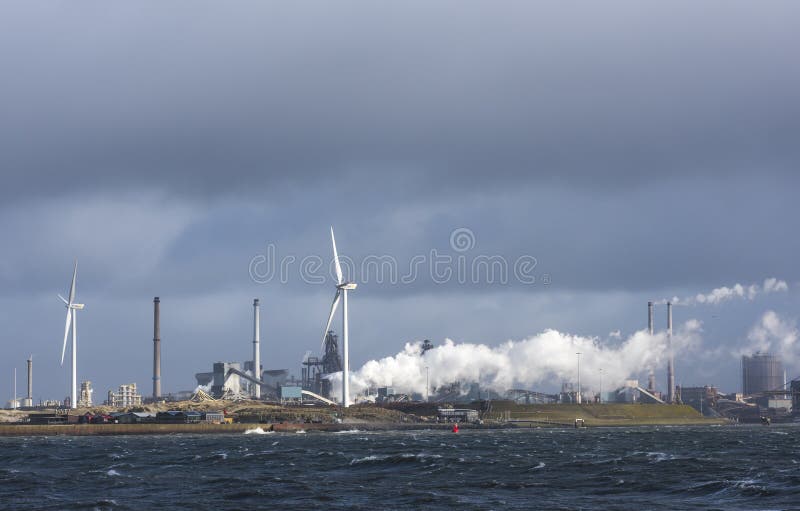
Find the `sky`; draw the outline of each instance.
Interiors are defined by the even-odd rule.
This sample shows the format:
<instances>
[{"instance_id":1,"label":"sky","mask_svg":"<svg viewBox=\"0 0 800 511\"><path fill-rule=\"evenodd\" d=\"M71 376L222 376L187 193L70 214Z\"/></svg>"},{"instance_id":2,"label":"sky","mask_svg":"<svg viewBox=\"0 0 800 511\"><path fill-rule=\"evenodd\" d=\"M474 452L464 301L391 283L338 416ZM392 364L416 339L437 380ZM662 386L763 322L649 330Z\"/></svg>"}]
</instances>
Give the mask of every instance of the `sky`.
<instances>
[{"instance_id":1,"label":"sky","mask_svg":"<svg viewBox=\"0 0 800 511\"><path fill-rule=\"evenodd\" d=\"M333 225L348 275L360 285L350 297L351 363L355 368L423 339L496 346L553 329L610 346L646 327L646 301L682 297L675 309L676 327L690 321L698 336L676 359L677 383L740 390L739 356L758 348L782 353L790 375L800 375L796 349L800 275L797 266L800 175L800 76L797 2L705 2L405 2L391 5L371 2L178 2L4 2L0 7L0 239L0 402L13 396L13 367L22 390L26 358L34 355L34 399L63 399L68 393L69 367L59 365L65 310L56 294L67 294L74 260L78 260L77 300L87 306L78 315L78 379L93 381L96 401L121 383L134 382L151 392L152 298L161 296L163 391L192 390L195 372L208 371L215 360L242 361L251 357L253 297L262 302L262 362L266 368L288 368L296 375L305 352L318 352L334 289L329 230ZM761 290L709 301L695 298L738 283ZM665 307L656 305L656 330L665 329ZM763 293L768 277L786 283ZM663 388L666 370L658 367L658 385ZM645 379L644 367L630 375Z\"/></svg>"}]
</instances>

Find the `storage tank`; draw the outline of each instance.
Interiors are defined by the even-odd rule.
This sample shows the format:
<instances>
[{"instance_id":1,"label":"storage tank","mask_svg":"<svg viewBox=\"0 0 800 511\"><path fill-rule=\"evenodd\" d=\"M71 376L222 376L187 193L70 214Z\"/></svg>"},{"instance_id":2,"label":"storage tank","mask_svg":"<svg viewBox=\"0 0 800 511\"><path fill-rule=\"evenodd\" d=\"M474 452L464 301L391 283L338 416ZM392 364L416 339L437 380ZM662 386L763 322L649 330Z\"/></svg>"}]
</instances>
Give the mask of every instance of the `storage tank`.
<instances>
[{"instance_id":1,"label":"storage tank","mask_svg":"<svg viewBox=\"0 0 800 511\"><path fill-rule=\"evenodd\" d=\"M779 390L783 388L784 382L784 370L781 358L777 356L766 353L757 352L751 356L742 356L742 384L743 394L747 395L751 395L766 391Z\"/></svg>"}]
</instances>

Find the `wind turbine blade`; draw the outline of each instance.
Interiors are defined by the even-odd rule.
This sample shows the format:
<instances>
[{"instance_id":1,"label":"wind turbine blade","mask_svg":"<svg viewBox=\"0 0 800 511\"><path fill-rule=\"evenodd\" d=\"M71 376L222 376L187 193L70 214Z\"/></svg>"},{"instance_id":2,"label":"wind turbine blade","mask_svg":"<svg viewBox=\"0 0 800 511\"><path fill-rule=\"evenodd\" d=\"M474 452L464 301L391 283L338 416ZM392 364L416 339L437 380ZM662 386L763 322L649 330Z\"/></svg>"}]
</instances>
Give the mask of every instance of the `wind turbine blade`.
<instances>
[{"instance_id":1,"label":"wind turbine blade","mask_svg":"<svg viewBox=\"0 0 800 511\"><path fill-rule=\"evenodd\" d=\"M64 297L59 294L58 293L58 297L62 300L65 305L69 305L69 302Z\"/></svg>"},{"instance_id":2,"label":"wind turbine blade","mask_svg":"<svg viewBox=\"0 0 800 511\"><path fill-rule=\"evenodd\" d=\"M343 284L343 276L336 246L334 234L332 225L331 227L331 234L332 244L334 256L335 269L337 278L337 284Z\"/></svg>"},{"instance_id":3,"label":"wind turbine blade","mask_svg":"<svg viewBox=\"0 0 800 511\"><path fill-rule=\"evenodd\" d=\"M64 341L62 349L61 362L62 367L63 365L67 341L71 324L72 316L72 309L67 308L67 312L66 323L65 328Z\"/></svg>"},{"instance_id":4,"label":"wind turbine blade","mask_svg":"<svg viewBox=\"0 0 800 511\"><path fill-rule=\"evenodd\" d=\"M76 275L77 271L77 260L75 260L73 275L70 288L69 297L69 304L72 304L74 302L75 292Z\"/></svg>"},{"instance_id":5,"label":"wind turbine blade","mask_svg":"<svg viewBox=\"0 0 800 511\"><path fill-rule=\"evenodd\" d=\"M324 349L324 345L326 337L333 319L334 315L340 299L341 291L337 289L331 308L328 321L327 322L326 327L323 334L322 347L321 349Z\"/></svg>"}]
</instances>

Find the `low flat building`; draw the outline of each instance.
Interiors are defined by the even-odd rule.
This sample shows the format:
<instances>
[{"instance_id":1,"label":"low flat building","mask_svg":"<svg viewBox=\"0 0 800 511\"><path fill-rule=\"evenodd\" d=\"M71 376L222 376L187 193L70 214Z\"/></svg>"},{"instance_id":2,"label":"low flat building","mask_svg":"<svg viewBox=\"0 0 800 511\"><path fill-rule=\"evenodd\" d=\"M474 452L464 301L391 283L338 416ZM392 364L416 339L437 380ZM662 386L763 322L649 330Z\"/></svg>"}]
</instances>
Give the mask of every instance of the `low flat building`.
<instances>
[{"instance_id":1,"label":"low flat building","mask_svg":"<svg viewBox=\"0 0 800 511\"><path fill-rule=\"evenodd\" d=\"M156 420L156 414L151 413L147 412L129 412L127 413L119 414L117 417L119 423L124 424L131 424L154 423Z\"/></svg>"},{"instance_id":2,"label":"low flat building","mask_svg":"<svg viewBox=\"0 0 800 511\"><path fill-rule=\"evenodd\" d=\"M177 424L183 424L200 423L202 419L202 414L199 412L189 411L171 410L173 411L158 412L156 416L156 423Z\"/></svg>"},{"instance_id":3,"label":"low flat building","mask_svg":"<svg viewBox=\"0 0 800 511\"><path fill-rule=\"evenodd\" d=\"M302 402L302 388L299 386L291 386L285 385L280 387L280 399L282 403L291 402Z\"/></svg>"},{"instance_id":4,"label":"low flat building","mask_svg":"<svg viewBox=\"0 0 800 511\"><path fill-rule=\"evenodd\" d=\"M210 411L202 413L201 421L203 422L215 424L221 424L225 422L225 416L224 412L220 411Z\"/></svg>"},{"instance_id":5,"label":"low flat building","mask_svg":"<svg viewBox=\"0 0 800 511\"><path fill-rule=\"evenodd\" d=\"M28 418L30 424L42 425L49 425L66 424L68 419L67 415L45 414L30 414Z\"/></svg>"},{"instance_id":6,"label":"low flat building","mask_svg":"<svg viewBox=\"0 0 800 511\"><path fill-rule=\"evenodd\" d=\"M450 409L447 408L443 409L438 409L438 419L447 422L477 422L479 419L479 415L477 411L472 409Z\"/></svg>"}]
</instances>

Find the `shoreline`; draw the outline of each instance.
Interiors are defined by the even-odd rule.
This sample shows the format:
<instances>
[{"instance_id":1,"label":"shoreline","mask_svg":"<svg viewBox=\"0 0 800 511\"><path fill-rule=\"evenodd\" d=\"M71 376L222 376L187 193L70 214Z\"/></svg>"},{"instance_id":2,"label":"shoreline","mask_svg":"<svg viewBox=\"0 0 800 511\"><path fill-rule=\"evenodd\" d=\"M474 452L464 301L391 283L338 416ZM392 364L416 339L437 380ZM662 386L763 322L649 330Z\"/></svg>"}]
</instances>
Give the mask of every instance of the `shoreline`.
<instances>
[{"instance_id":1,"label":"shoreline","mask_svg":"<svg viewBox=\"0 0 800 511\"><path fill-rule=\"evenodd\" d=\"M41 436L112 436L145 435L201 434L241 434L259 428L265 432L286 433L294 433L298 431L313 432L372 431L450 430L453 425L445 423L383 423L366 422L362 423L272 423L196 424L83 424L49 425L6 424L0 425L0 437ZM716 426L732 424L729 421L711 420L675 421L640 421L624 423L603 423L587 421L583 429L603 427L689 426ZM459 424L461 430L532 429L550 428L574 429L573 424L529 422L522 423Z\"/></svg>"}]
</instances>

